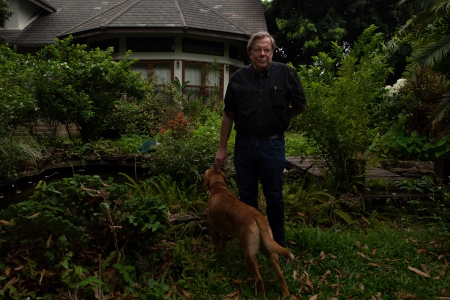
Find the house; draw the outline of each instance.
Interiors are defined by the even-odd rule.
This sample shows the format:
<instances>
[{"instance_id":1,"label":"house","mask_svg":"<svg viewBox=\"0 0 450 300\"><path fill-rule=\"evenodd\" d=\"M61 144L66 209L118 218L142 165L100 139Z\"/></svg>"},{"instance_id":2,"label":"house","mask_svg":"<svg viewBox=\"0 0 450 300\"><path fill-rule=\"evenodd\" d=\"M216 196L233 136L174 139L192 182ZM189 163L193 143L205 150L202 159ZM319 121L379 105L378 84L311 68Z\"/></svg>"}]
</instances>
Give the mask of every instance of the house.
<instances>
[{"instance_id":1,"label":"house","mask_svg":"<svg viewBox=\"0 0 450 300\"><path fill-rule=\"evenodd\" d=\"M34 53L44 46L54 43L55 39L73 36L75 43L86 44L91 48L106 49L110 46L114 47L113 59L122 60L128 50L132 51L131 58L139 58L139 63L135 66L145 79L153 73L158 83L173 81L176 77L182 82L189 81L186 91L201 94L209 93L214 88L220 87L222 97L231 73L249 61L245 49L247 40L253 33L267 29L261 0L7 0L14 14L0 32L9 44L17 46L18 53ZM216 65L215 72L207 72L207 65Z\"/></svg>"}]
</instances>

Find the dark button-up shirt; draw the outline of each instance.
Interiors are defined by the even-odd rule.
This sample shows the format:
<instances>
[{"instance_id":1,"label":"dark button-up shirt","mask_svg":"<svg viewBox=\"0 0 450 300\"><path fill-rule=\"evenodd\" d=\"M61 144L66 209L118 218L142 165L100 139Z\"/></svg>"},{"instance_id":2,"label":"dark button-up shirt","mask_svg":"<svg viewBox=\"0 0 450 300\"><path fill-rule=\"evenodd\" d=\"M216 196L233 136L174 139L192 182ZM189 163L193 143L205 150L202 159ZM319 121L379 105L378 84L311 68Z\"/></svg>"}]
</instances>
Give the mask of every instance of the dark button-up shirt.
<instances>
[{"instance_id":1,"label":"dark button-up shirt","mask_svg":"<svg viewBox=\"0 0 450 300\"><path fill-rule=\"evenodd\" d=\"M229 82L224 100L225 104L225 111L234 112L234 128L238 134L248 137L265 137L277 134L282 134L288 128L290 120L290 106L294 109L303 109L306 105L306 99L296 71L290 67L282 63L272 62L263 76L259 76L251 65L241 68L232 75Z\"/></svg>"}]
</instances>

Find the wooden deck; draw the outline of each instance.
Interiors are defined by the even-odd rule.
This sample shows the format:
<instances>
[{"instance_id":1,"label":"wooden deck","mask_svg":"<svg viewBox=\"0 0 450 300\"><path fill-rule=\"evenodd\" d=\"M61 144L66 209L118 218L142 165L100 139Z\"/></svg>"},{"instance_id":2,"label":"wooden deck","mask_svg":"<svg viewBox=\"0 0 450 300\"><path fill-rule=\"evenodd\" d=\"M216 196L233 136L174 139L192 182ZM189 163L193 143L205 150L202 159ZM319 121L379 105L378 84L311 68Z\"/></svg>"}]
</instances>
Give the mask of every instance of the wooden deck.
<instances>
[{"instance_id":1,"label":"wooden deck","mask_svg":"<svg viewBox=\"0 0 450 300\"><path fill-rule=\"evenodd\" d=\"M439 198L440 195L429 193L421 193L402 189L393 183L409 179L379 167L374 167L367 171L365 178L366 186L363 193L359 194L364 201L367 210L371 211L373 207L377 204L385 203L386 199L397 199L401 200L420 199L424 199ZM288 168L297 168L304 171L306 170L309 174L319 178L322 177L321 171L313 160L309 159L302 159L299 157L287 157ZM384 182L383 186L376 188L370 186L370 181L379 180Z\"/></svg>"},{"instance_id":2,"label":"wooden deck","mask_svg":"<svg viewBox=\"0 0 450 300\"><path fill-rule=\"evenodd\" d=\"M286 157L287 161L288 161L288 165L306 170L311 174L320 177L322 176L321 172L317 165L313 160L309 159L303 159L300 157ZM373 180L377 180L382 179L392 181L396 181L403 180L406 179L397 174L384 169L380 167L371 168L367 173L365 178L366 182Z\"/></svg>"}]
</instances>

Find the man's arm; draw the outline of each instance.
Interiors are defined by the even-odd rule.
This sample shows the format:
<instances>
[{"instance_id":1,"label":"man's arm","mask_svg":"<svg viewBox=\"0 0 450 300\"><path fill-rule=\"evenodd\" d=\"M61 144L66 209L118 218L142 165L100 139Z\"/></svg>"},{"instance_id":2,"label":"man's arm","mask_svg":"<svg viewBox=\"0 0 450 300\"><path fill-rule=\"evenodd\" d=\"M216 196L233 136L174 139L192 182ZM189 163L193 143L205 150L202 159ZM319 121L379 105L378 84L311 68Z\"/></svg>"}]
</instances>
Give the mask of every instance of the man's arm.
<instances>
[{"instance_id":1,"label":"man's arm","mask_svg":"<svg viewBox=\"0 0 450 300\"><path fill-rule=\"evenodd\" d=\"M224 112L222 119L221 127L220 132L220 139L219 144L214 163L214 172L220 172L221 168L226 165L227 161L227 145L228 141L231 131L234 118L234 112Z\"/></svg>"}]
</instances>

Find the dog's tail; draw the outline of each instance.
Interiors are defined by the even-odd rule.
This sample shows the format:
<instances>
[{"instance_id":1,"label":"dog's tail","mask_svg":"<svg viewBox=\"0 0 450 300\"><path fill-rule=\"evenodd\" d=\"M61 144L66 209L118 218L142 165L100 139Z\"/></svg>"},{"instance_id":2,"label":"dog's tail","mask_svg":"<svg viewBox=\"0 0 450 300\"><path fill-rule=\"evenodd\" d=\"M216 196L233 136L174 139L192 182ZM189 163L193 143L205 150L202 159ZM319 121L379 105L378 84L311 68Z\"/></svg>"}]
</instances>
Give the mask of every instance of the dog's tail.
<instances>
[{"instance_id":1,"label":"dog's tail","mask_svg":"<svg viewBox=\"0 0 450 300\"><path fill-rule=\"evenodd\" d=\"M257 223L260 231L260 235L265 248L270 252L272 253L276 253L277 255L282 256L288 259L294 259L294 255L287 249L278 244L273 238L270 228L271 227L265 226L260 225L259 221L257 218Z\"/></svg>"}]
</instances>

